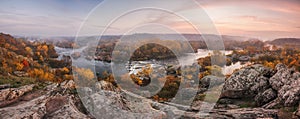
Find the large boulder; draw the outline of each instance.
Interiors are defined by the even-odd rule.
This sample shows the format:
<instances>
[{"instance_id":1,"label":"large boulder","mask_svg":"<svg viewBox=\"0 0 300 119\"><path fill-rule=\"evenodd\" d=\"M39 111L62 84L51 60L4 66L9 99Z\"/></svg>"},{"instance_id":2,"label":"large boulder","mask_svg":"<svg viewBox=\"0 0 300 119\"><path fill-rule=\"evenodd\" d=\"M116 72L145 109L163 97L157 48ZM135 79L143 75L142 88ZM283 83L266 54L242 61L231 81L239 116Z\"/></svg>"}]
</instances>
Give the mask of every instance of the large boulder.
<instances>
[{"instance_id":1,"label":"large boulder","mask_svg":"<svg viewBox=\"0 0 300 119\"><path fill-rule=\"evenodd\" d=\"M257 106L261 106L273 100L277 97L277 92L271 88L269 88L269 89L265 91L262 93L257 94L254 99L257 105Z\"/></svg>"},{"instance_id":2,"label":"large boulder","mask_svg":"<svg viewBox=\"0 0 300 119\"><path fill-rule=\"evenodd\" d=\"M45 105L43 104L44 107L45 106L46 115L45 113L44 117L49 118L71 118L69 119L76 118L88 118L92 117L80 111L80 109L78 109L78 105L76 104L77 100L76 101L73 95L60 96L58 95L53 97L47 99Z\"/></svg>"},{"instance_id":3,"label":"large boulder","mask_svg":"<svg viewBox=\"0 0 300 119\"><path fill-rule=\"evenodd\" d=\"M286 106L293 106L299 103L300 97L300 78L296 81L295 81L289 85L284 85L278 92L278 99L279 97L282 101L285 107Z\"/></svg>"},{"instance_id":4,"label":"large boulder","mask_svg":"<svg viewBox=\"0 0 300 119\"><path fill-rule=\"evenodd\" d=\"M225 82L223 90L222 97L233 98L240 98L255 97L256 94L261 93L270 87L267 76L271 74L273 71L269 68L267 68L261 65L253 65L244 68L232 74Z\"/></svg>"},{"instance_id":5,"label":"large boulder","mask_svg":"<svg viewBox=\"0 0 300 119\"><path fill-rule=\"evenodd\" d=\"M107 118L114 119L122 117L123 118L156 118L160 119L165 118L166 114L165 113L158 110L153 109L150 104L151 100L139 97L134 97L125 92L121 91L116 92L107 90L99 90L96 92L88 95L82 94L81 95L83 103L85 104L87 108L94 117L99 118Z\"/></svg>"},{"instance_id":6,"label":"large boulder","mask_svg":"<svg viewBox=\"0 0 300 119\"><path fill-rule=\"evenodd\" d=\"M86 118L90 117L80 112L76 107L74 103L74 100L72 100L72 96L62 97L63 96L58 96L50 97L49 95L45 95L35 99L19 105L0 109L0 117L5 118L31 118L35 119L44 118Z\"/></svg>"},{"instance_id":7,"label":"large boulder","mask_svg":"<svg viewBox=\"0 0 300 119\"><path fill-rule=\"evenodd\" d=\"M288 69L286 65L282 64L278 64L275 69L277 70L276 74L271 77L269 81L273 89L277 90L277 91L281 89L284 85L291 85L295 80L299 79L300 76L299 73L295 73L295 69L294 68Z\"/></svg>"},{"instance_id":8,"label":"large boulder","mask_svg":"<svg viewBox=\"0 0 300 119\"><path fill-rule=\"evenodd\" d=\"M261 65L254 65L243 68L236 72L228 78L225 82L222 94L221 96L224 98L229 98L238 99L245 98L254 99L257 106L262 106L266 108L272 108L280 106L293 106L299 104L300 98L300 73L296 72L294 68L289 68L282 64L278 64L274 70L265 67Z\"/></svg>"},{"instance_id":9,"label":"large boulder","mask_svg":"<svg viewBox=\"0 0 300 119\"><path fill-rule=\"evenodd\" d=\"M77 107L78 104L76 104L77 100L75 100L74 95L57 93L60 88L56 86L58 85L52 84L54 85L47 86L47 92L40 96L31 100L26 100L26 102L18 103L15 104L11 106L2 108L0 110L0 117L3 118L14 118L18 119L23 118L32 118L34 119L47 118L89 118L91 117L79 111ZM32 87L30 84L29 86L19 87L21 88L23 92L28 90L28 87Z\"/></svg>"},{"instance_id":10,"label":"large boulder","mask_svg":"<svg viewBox=\"0 0 300 119\"><path fill-rule=\"evenodd\" d=\"M28 85L17 88L9 88L1 90L0 91L0 102L6 101L8 100L12 100L24 95L26 93L32 91L34 86L35 86L33 83L32 85Z\"/></svg>"},{"instance_id":11,"label":"large boulder","mask_svg":"<svg viewBox=\"0 0 300 119\"><path fill-rule=\"evenodd\" d=\"M271 77L269 81L272 88L272 89L276 91L278 95L276 99L273 101L263 106L267 108L272 108L279 105L286 106L294 106L298 104L299 104L300 98L300 73L295 71L295 69L294 68L290 68L290 69L286 66L282 64L278 64L276 67L276 74Z\"/></svg>"}]
</instances>

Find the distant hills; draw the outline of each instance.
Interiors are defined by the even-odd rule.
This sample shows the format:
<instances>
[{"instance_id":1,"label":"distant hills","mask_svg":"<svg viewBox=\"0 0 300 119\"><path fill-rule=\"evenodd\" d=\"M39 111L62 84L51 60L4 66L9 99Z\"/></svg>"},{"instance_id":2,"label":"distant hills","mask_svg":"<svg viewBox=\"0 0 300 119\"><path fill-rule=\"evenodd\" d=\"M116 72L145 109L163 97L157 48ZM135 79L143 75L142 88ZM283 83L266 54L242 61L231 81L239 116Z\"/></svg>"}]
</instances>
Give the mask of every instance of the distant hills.
<instances>
[{"instance_id":1,"label":"distant hills","mask_svg":"<svg viewBox=\"0 0 300 119\"><path fill-rule=\"evenodd\" d=\"M133 34L132 36L142 37L149 36L163 39L174 40L178 39L182 39L183 37L190 42L201 42L201 47L202 49L205 45L205 40L209 40L217 38L217 39L221 37L224 43L226 49L230 50L231 49L243 49L246 45L250 43L252 45L258 44L260 45L265 44L269 44L279 46L286 46L299 47L300 45L300 38L282 38L276 39L272 41L268 41L264 42L261 40L249 37L238 36L222 35L220 36L212 34L155 34L139 33L137 34ZM68 36L60 37L26 37L18 36L18 38L22 38L30 41L34 40L35 41L42 41L50 43L54 43L56 46L61 47L70 48L75 46L73 45L80 46L78 47L83 46L88 44L86 43L92 44L96 44L100 43L95 40L100 38L99 36L82 36L78 37L79 41L77 41L77 44L74 44L76 37L66 37ZM105 35L101 37L101 41L100 44L103 40L105 42L116 41L120 39L124 36L118 35ZM203 39L206 38L208 39ZM195 43L198 44L200 43Z\"/></svg>"},{"instance_id":2,"label":"distant hills","mask_svg":"<svg viewBox=\"0 0 300 119\"><path fill-rule=\"evenodd\" d=\"M274 45L283 46L287 45L292 46L300 46L300 38L278 38L280 39L276 39L272 41L268 41L267 43Z\"/></svg>"},{"instance_id":3,"label":"distant hills","mask_svg":"<svg viewBox=\"0 0 300 119\"><path fill-rule=\"evenodd\" d=\"M172 40L176 40L184 38L190 42L193 42L198 41L203 42L206 40L218 39L221 37L224 43L227 42L226 44L230 44L234 42L242 42L252 40L253 38L238 36L221 35L221 36L216 35L212 34L151 34L143 33L140 33L136 34L132 34L131 36L141 37L144 38L148 37L161 39ZM65 36L59 37L29 37L15 36L15 37L24 39L30 41L35 41L52 43L60 47L67 47L67 48L72 46L73 45L69 43L75 41L76 37L69 37ZM81 36L77 38L77 45L81 46L86 45L86 43L91 42L93 42L89 44L97 44L97 42L95 42L95 39L99 39L100 37L98 36ZM101 42L102 41L115 41L123 38L123 36L119 35L105 35L101 37ZM125 35L128 36L130 35Z\"/></svg>"},{"instance_id":4,"label":"distant hills","mask_svg":"<svg viewBox=\"0 0 300 119\"><path fill-rule=\"evenodd\" d=\"M140 33L138 34L132 34L135 36L143 36L147 35L156 36L160 38L166 37L169 38L175 38L173 39L184 37L189 41L194 41L205 40L202 38L211 37L219 37L218 35L210 34L154 34ZM69 36L71 37L66 36L44 37L37 37L19 36L15 36L13 37L19 38L23 38L31 41L34 40L45 41L58 42L63 40L64 41L72 41L76 39L76 37ZM252 38L240 36L233 36L225 35L221 35L222 39L225 40L233 40L244 41L251 40ZM122 38L122 35L104 35L100 38L103 40L119 39ZM89 38L89 39L93 38L97 38L100 36L81 36L77 38Z\"/></svg>"}]
</instances>

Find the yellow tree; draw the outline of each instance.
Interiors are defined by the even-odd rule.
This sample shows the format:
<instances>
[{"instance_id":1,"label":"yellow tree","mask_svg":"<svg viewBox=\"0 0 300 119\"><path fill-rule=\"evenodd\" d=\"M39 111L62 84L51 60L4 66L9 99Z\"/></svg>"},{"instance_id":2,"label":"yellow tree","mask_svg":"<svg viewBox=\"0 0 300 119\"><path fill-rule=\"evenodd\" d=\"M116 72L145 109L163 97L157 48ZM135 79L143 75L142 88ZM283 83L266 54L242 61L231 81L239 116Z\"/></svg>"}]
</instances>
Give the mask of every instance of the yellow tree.
<instances>
[{"instance_id":1,"label":"yellow tree","mask_svg":"<svg viewBox=\"0 0 300 119\"><path fill-rule=\"evenodd\" d=\"M94 75L94 74L91 69L79 68L75 68L75 72L77 73L79 77L84 79L91 80L96 77Z\"/></svg>"},{"instance_id":2,"label":"yellow tree","mask_svg":"<svg viewBox=\"0 0 300 119\"><path fill-rule=\"evenodd\" d=\"M25 48L26 52L27 52L31 54L32 53L32 49L29 47L27 47Z\"/></svg>"},{"instance_id":3,"label":"yellow tree","mask_svg":"<svg viewBox=\"0 0 300 119\"><path fill-rule=\"evenodd\" d=\"M68 68L67 67L63 67L65 68L62 68L62 72L64 72L66 74L70 72Z\"/></svg>"},{"instance_id":4,"label":"yellow tree","mask_svg":"<svg viewBox=\"0 0 300 119\"><path fill-rule=\"evenodd\" d=\"M15 63L16 67L16 70L21 71L23 69L24 65L21 63Z\"/></svg>"},{"instance_id":5,"label":"yellow tree","mask_svg":"<svg viewBox=\"0 0 300 119\"><path fill-rule=\"evenodd\" d=\"M77 84L80 86L91 86L95 84L96 82L96 80L92 80L96 77L95 76L92 70L91 69L81 68L73 68L73 69L75 76L73 77L76 82L80 82Z\"/></svg>"},{"instance_id":6,"label":"yellow tree","mask_svg":"<svg viewBox=\"0 0 300 119\"><path fill-rule=\"evenodd\" d=\"M42 46L42 50L45 52L48 52L48 46L46 44Z\"/></svg>"}]
</instances>

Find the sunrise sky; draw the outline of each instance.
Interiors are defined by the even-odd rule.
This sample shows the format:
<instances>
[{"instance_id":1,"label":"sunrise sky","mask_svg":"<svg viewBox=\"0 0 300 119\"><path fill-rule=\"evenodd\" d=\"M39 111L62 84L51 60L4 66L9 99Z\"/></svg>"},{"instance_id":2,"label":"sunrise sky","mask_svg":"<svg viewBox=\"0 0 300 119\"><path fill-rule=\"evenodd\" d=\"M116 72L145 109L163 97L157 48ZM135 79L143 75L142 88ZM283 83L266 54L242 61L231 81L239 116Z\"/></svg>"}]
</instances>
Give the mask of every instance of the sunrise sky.
<instances>
[{"instance_id":1,"label":"sunrise sky","mask_svg":"<svg viewBox=\"0 0 300 119\"><path fill-rule=\"evenodd\" d=\"M263 40L270 40L281 37L300 37L300 0L196 0L200 7L190 7L191 2L188 3L184 0L170 0L168 4L164 3L162 4L160 0L154 1L137 1L132 0L128 1L124 0L108 0L112 4L105 6L97 5L104 2L100 0L2 0L0 6L0 32L16 35L23 35L28 36L32 35L37 36L75 36L79 29L82 23L87 21L85 20L91 11L97 12L97 7L100 8L105 15L94 16L94 21L93 25L87 26L90 28L85 35L99 35L99 29L104 29L106 24L102 24L107 20L110 20L116 16L121 14L116 11L121 11L126 8L134 8L141 7L146 4L158 6L167 6L171 8L174 13L181 13L188 14L196 19L200 19L202 18L197 16L197 9L203 8L211 19L220 34L228 35L245 36L262 39ZM195 33L191 26L183 21L156 13L156 12L147 11L134 14L130 17L135 20L125 19L121 23L109 27L111 28L106 34L121 34L129 30L130 26L132 26L143 23L150 20L151 22L162 23L169 25L177 31L181 33ZM206 27L202 24L193 24L196 25ZM209 32L203 31L203 33L211 33Z\"/></svg>"}]
</instances>

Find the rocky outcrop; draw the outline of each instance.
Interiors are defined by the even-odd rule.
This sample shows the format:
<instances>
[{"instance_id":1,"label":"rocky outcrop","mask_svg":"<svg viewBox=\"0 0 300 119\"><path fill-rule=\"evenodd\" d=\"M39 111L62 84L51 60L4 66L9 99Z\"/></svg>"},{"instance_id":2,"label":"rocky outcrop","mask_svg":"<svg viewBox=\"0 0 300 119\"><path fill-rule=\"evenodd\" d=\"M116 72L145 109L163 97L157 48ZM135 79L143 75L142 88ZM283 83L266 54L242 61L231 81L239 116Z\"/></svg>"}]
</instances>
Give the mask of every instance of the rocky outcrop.
<instances>
[{"instance_id":1,"label":"rocky outcrop","mask_svg":"<svg viewBox=\"0 0 300 119\"><path fill-rule=\"evenodd\" d=\"M104 81L100 81L93 87L76 87L80 90L84 90L84 95L78 95L82 96L80 100L78 96L71 93L72 89L74 91L76 86L74 81L67 81L60 84L54 84L47 86L44 90L44 94L33 99L29 99L24 102L0 109L0 117L5 118L32 118L36 119L45 118L110 118L145 118L149 119L176 118L209 118L213 117L220 118L241 118L276 117L276 110L270 110L259 108L253 109L249 108L241 109L230 109L226 110L220 109L214 109L205 113L197 112L204 108L214 105L209 103L200 101L195 102L192 107L169 103L159 103L119 89L115 87L110 83ZM87 108L83 108L85 104Z\"/></svg>"},{"instance_id":2,"label":"rocky outcrop","mask_svg":"<svg viewBox=\"0 0 300 119\"><path fill-rule=\"evenodd\" d=\"M0 90L0 107L3 107L14 103L18 101L18 98L29 92L33 90L33 87L36 85L25 85L27 86L23 86L18 88L8 88Z\"/></svg>"},{"instance_id":3,"label":"rocky outcrop","mask_svg":"<svg viewBox=\"0 0 300 119\"><path fill-rule=\"evenodd\" d=\"M17 118L15 119L24 118L32 118L36 119L45 118L88 118L88 116L80 112L76 107L72 96L60 96L58 95L54 96L44 95L40 97L22 104L16 106L8 107L0 109L0 116L3 118Z\"/></svg>"},{"instance_id":4,"label":"rocky outcrop","mask_svg":"<svg viewBox=\"0 0 300 119\"><path fill-rule=\"evenodd\" d=\"M19 88L10 88L4 89L0 91L0 101L3 101L15 99L23 95L28 92L32 91L34 86L36 85L25 85L27 86L23 86Z\"/></svg>"},{"instance_id":5,"label":"rocky outcrop","mask_svg":"<svg viewBox=\"0 0 300 119\"><path fill-rule=\"evenodd\" d=\"M261 65L255 65L246 67L236 72L226 80L222 94L222 98L237 99L251 99L256 102L256 106L261 106L265 108L286 107L291 107L299 104L300 100L300 73L295 71L295 69L288 67L282 64L278 64L274 70L265 67Z\"/></svg>"},{"instance_id":6,"label":"rocky outcrop","mask_svg":"<svg viewBox=\"0 0 300 119\"><path fill-rule=\"evenodd\" d=\"M166 118L193 118L197 119L210 118L277 118L277 110L266 109L260 108L253 108L231 109L226 110L222 109L214 109L211 111L207 110L204 112L197 112L200 111L204 111L203 108L208 108L215 105L207 102L198 101L194 102L191 107L178 104L168 103L159 103L146 98L141 97L123 90L119 90L111 91L112 88L110 83L100 81L97 85L102 89L107 89L105 90L98 90L97 93L91 93L93 92L90 88L84 87L85 92L86 99L83 99L89 110L94 110L90 113L97 118L112 118L112 119L121 117L124 118L159 118L157 119Z\"/></svg>"},{"instance_id":7,"label":"rocky outcrop","mask_svg":"<svg viewBox=\"0 0 300 119\"><path fill-rule=\"evenodd\" d=\"M268 118L279 118L279 109L265 109L280 106L286 106L299 105L299 88L300 84L299 77L299 73L293 71L282 65L278 65L274 71L261 65L252 65L244 68L236 72L225 81L222 97L219 102L215 108L211 110L204 110L214 105L213 103L198 101L194 101L191 106L187 106L165 102L166 103L159 103L154 101L117 88L109 82L101 81L95 83L94 87L76 87L75 81L67 81L60 84L53 84L46 87L41 95L34 98L30 98L18 103L0 109L0 118L7 118L84 118L156 118L160 119L165 118L194 118L198 119L209 118ZM1 102L11 99L16 99L27 96L25 92L32 90L33 86L29 85L18 88L1 89L0 94ZM200 82L200 88L205 88L219 86L221 83L217 77L205 77ZM247 107L243 108L231 100L243 100L245 98L256 103L256 108ZM294 113L294 118L300 118L300 105ZM74 94L75 87L79 91L78 95ZM228 104L223 107L222 104Z\"/></svg>"},{"instance_id":8,"label":"rocky outcrop","mask_svg":"<svg viewBox=\"0 0 300 119\"><path fill-rule=\"evenodd\" d=\"M257 94L254 99L254 100L258 106L264 105L265 104L273 100L277 97L277 92L274 90L270 88L268 89L262 93Z\"/></svg>"},{"instance_id":9,"label":"rocky outcrop","mask_svg":"<svg viewBox=\"0 0 300 119\"><path fill-rule=\"evenodd\" d=\"M56 84L48 85L42 92L43 94L39 96L33 96L33 94L38 92L31 92L32 94L27 95L24 93L31 91L34 85L29 85L14 89L10 89L1 90L2 96L1 94L1 99L18 99L19 101L15 101L12 106L5 107L0 109L0 118L13 118L17 119L22 118L31 118L35 119L46 118L90 118L90 116L79 111L78 107L80 100L74 95L68 92L76 84L70 84L73 82L67 82L60 86ZM8 90L10 93L4 93ZM20 101L21 98L24 101ZM4 100L0 103L5 102Z\"/></svg>"},{"instance_id":10,"label":"rocky outcrop","mask_svg":"<svg viewBox=\"0 0 300 119\"><path fill-rule=\"evenodd\" d=\"M276 66L277 73L273 76L271 77L269 81L271 86L272 86L272 89L276 90L278 94L278 96L275 101L265 105L265 107L270 108L274 107L274 106L282 104L282 105L287 106L293 106L299 103L300 99L300 74L299 72L295 72L295 69L288 69L285 65L281 64L280 64Z\"/></svg>"},{"instance_id":11,"label":"rocky outcrop","mask_svg":"<svg viewBox=\"0 0 300 119\"><path fill-rule=\"evenodd\" d=\"M270 87L268 80L268 76L272 74L274 72L269 68L265 68L264 66L260 65L253 65L244 68L233 74L227 79L224 85L222 97L235 98L243 98L254 97L256 94L261 93L262 93Z\"/></svg>"},{"instance_id":12,"label":"rocky outcrop","mask_svg":"<svg viewBox=\"0 0 300 119\"><path fill-rule=\"evenodd\" d=\"M106 91L104 90L97 93L93 94L91 100L87 103L92 103L96 106L90 106L95 112L93 115L97 118L111 118L113 119L121 117L124 118L147 118L151 119L174 118L193 118L197 119L210 118L277 118L277 110L273 110L260 108L253 108L231 109L226 110L222 109L213 109L212 111L204 112L197 112L202 108L206 108L208 106L213 105L206 102L197 101L199 102L193 105L192 107L169 103L160 103L147 99L140 97L135 96L131 94L125 92L121 93L111 92L113 91Z\"/></svg>"}]
</instances>

